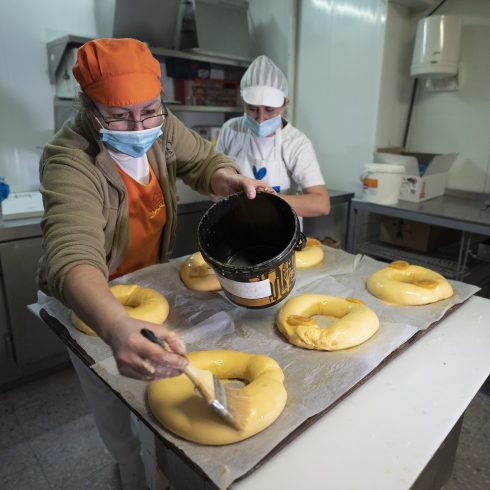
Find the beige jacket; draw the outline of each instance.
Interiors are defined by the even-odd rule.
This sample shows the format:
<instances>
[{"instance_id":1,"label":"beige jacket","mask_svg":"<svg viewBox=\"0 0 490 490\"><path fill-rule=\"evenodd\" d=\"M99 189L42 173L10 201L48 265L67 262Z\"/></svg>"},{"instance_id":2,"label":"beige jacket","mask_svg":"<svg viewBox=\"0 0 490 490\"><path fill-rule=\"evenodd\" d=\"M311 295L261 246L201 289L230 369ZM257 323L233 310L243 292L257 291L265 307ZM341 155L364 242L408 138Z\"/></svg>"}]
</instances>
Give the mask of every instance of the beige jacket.
<instances>
[{"instance_id":1,"label":"beige jacket","mask_svg":"<svg viewBox=\"0 0 490 490\"><path fill-rule=\"evenodd\" d=\"M115 166L92 123L88 112L82 109L74 120L66 122L51 142L46 145L40 161L40 189L43 195L45 214L41 224L43 233L43 255L40 260L38 272L38 284L42 291L63 301L63 285L66 274L74 267L81 264L88 264L96 267L107 277L123 261L129 246L129 223L127 191ZM167 209L167 221L163 233L160 259L167 262L174 243L177 216L176 177L180 177L195 190L206 195L210 193L210 178L217 169L227 167L237 168L232 161L222 153L217 153L210 144L184 125L171 112L164 122L163 134L148 151L147 156L162 188Z\"/></svg>"}]
</instances>

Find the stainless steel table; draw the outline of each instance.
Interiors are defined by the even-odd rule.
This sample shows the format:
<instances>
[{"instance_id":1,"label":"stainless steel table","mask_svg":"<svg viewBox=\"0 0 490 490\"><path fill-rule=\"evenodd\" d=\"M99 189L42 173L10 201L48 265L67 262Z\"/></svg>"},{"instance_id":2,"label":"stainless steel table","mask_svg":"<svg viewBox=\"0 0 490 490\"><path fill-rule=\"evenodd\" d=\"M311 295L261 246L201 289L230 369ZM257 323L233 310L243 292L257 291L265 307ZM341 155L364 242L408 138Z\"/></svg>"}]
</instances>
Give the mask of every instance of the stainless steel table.
<instances>
[{"instance_id":1,"label":"stainless steel table","mask_svg":"<svg viewBox=\"0 0 490 490\"><path fill-rule=\"evenodd\" d=\"M307 235L314 236L321 238L327 235L341 241L344 249L347 242L348 234L348 223L351 199L355 196L354 192L329 189L331 208L331 213L327 216L303 218L303 230Z\"/></svg>"},{"instance_id":2,"label":"stainless steel table","mask_svg":"<svg viewBox=\"0 0 490 490\"><path fill-rule=\"evenodd\" d=\"M439 265L442 273L457 280L464 281L467 273L467 265L471 250L473 235L479 235L490 236L490 206L486 204L489 195L451 191L446 195L420 203L400 201L395 205L383 205L355 199L351 200L348 230L347 252L356 253L361 252L379 256L385 254L385 258L391 258L388 249L382 249L368 240L370 235L377 230L369 229L368 215L373 214L411 220L461 231L458 256L454 266L454 272L444 269L448 264L436 257L431 261L426 257L407 256L407 258L421 261L422 265L426 265L437 270Z\"/></svg>"}]
</instances>

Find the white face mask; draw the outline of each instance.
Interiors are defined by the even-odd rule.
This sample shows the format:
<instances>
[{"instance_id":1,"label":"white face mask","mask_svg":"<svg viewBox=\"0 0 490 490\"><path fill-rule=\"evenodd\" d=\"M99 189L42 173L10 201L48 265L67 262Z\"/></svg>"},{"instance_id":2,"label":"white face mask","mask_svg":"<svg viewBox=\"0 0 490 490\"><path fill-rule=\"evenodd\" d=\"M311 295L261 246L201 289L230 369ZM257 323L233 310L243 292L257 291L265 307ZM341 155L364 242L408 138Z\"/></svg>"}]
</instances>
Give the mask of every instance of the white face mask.
<instances>
[{"instance_id":1,"label":"white face mask","mask_svg":"<svg viewBox=\"0 0 490 490\"><path fill-rule=\"evenodd\" d=\"M260 123L256 121L245 112L245 125L256 135L260 137L266 137L274 134L281 125L282 121L281 115L278 115L270 119L268 119Z\"/></svg>"},{"instance_id":2,"label":"white face mask","mask_svg":"<svg viewBox=\"0 0 490 490\"><path fill-rule=\"evenodd\" d=\"M153 128L134 131L116 131L103 128L99 131L102 136L102 141L118 151L136 158L144 155L154 143L159 136L163 134L162 129L162 125Z\"/></svg>"}]
</instances>

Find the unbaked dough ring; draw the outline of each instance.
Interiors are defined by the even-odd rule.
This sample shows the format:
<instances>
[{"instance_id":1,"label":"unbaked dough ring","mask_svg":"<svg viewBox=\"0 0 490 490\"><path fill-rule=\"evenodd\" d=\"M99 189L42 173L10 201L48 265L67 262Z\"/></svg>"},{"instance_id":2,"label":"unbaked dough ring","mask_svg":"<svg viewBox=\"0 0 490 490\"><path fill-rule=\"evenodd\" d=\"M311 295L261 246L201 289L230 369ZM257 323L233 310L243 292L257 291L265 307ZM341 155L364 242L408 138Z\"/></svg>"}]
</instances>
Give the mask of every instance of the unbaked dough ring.
<instances>
[{"instance_id":1,"label":"unbaked dough ring","mask_svg":"<svg viewBox=\"0 0 490 490\"><path fill-rule=\"evenodd\" d=\"M221 379L239 379L248 383L243 389L249 400L248 408L240 419L245 422L245 428L240 431L234 428L216 414L196 392L192 383L185 375L149 382L147 396L151 412L161 425L178 436L193 442L206 445L222 445L234 443L250 437L265 429L275 421L283 411L288 396L283 384L284 376L278 364L271 357L229 350L219 350L217 351L197 351L189 353L188 357L193 366L212 372Z\"/></svg>"},{"instance_id":2,"label":"unbaked dough ring","mask_svg":"<svg viewBox=\"0 0 490 490\"><path fill-rule=\"evenodd\" d=\"M182 264L180 271L180 277L184 284L190 289L198 291L217 291L221 289L221 285L213 269L205 262L201 252L196 252L187 258Z\"/></svg>"},{"instance_id":3,"label":"unbaked dough ring","mask_svg":"<svg viewBox=\"0 0 490 490\"><path fill-rule=\"evenodd\" d=\"M308 237L307 242L305 248L301 251L295 252L296 264L296 268L306 268L315 266L322 262L324 258L324 252L320 241L314 238Z\"/></svg>"},{"instance_id":4,"label":"unbaked dough ring","mask_svg":"<svg viewBox=\"0 0 490 490\"><path fill-rule=\"evenodd\" d=\"M430 304L450 297L454 294L452 286L441 274L426 268L415 265L411 265L405 261L396 261L373 273L367 280L367 288L373 295L382 300L392 304L412 306Z\"/></svg>"},{"instance_id":5,"label":"unbaked dough ring","mask_svg":"<svg viewBox=\"0 0 490 490\"><path fill-rule=\"evenodd\" d=\"M142 320L154 323L161 324L166 320L169 312L169 306L165 297L155 290L150 288L144 288L137 285L115 285L110 288L112 293L115 297L126 309L131 317ZM73 312L71 314L71 320L74 326L79 330L88 335L97 336L96 332L85 323Z\"/></svg>"},{"instance_id":6,"label":"unbaked dough ring","mask_svg":"<svg viewBox=\"0 0 490 490\"><path fill-rule=\"evenodd\" d=\"M362 302L352 298L341 298L318 294L302 294L289 299L280 310L276 322L279 329L291 343L302 348L331 351L346 349L356 346L368 340L379 329L379 321L375 312ZM330 316L338 319L325 328L321 328L312 317L316 315Z\"/></svg>"}]
</instances>

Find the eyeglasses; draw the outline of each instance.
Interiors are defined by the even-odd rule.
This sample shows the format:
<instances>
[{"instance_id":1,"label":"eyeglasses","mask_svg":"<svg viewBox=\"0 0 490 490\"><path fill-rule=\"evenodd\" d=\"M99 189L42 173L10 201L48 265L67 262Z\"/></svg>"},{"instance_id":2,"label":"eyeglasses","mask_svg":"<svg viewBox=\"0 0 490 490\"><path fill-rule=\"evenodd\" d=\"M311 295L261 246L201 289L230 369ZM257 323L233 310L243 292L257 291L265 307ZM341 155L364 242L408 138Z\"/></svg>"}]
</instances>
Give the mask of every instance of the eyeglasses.
<instances>
[{"instance_id":1,"label":"eyeglasses","mask_svg":"<svg viewBox=\"0 0 490 490\"><path fill-rule=\"evenodd\" d=\"M161 100L161 105L162 109L160 113L150 116L145 117L139 120L133 120L126 117L107 119L103 116L97 106L93 103L92 105L107 126L108 129L118 131L123 131L132 130L136 124L141 123L144 129L150 129L158 125L163 123L164 119L168 116L168 110L163 100Z\"/></svg>"}]
</instances>

